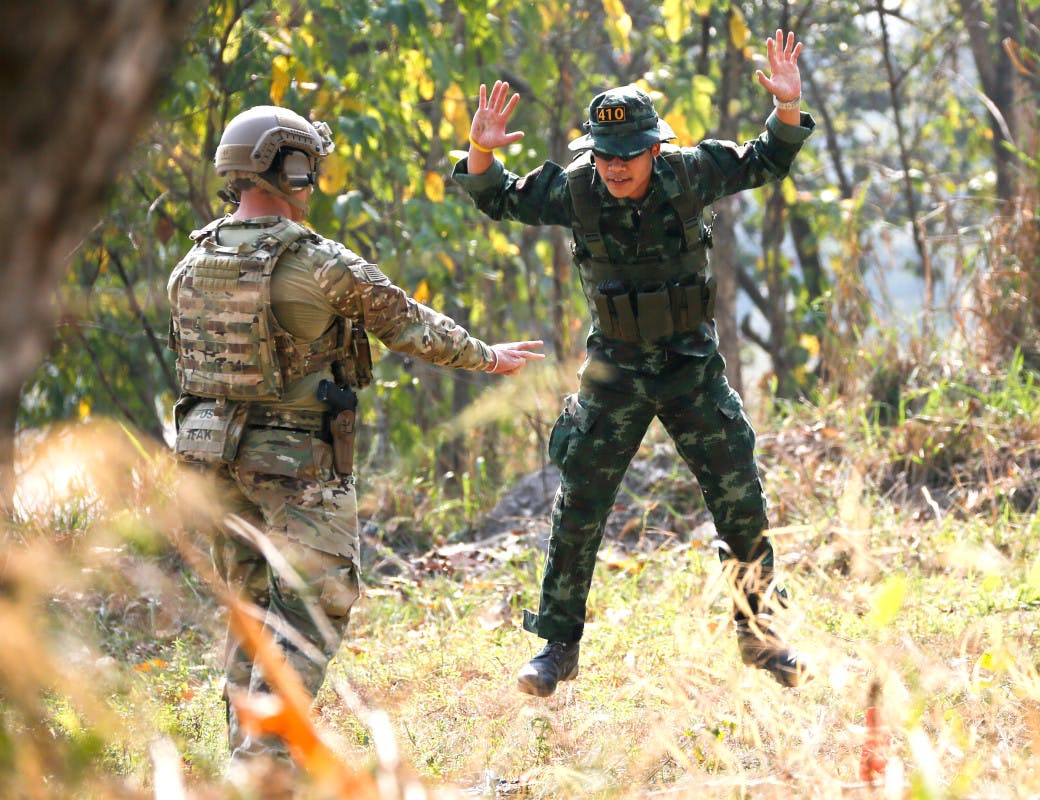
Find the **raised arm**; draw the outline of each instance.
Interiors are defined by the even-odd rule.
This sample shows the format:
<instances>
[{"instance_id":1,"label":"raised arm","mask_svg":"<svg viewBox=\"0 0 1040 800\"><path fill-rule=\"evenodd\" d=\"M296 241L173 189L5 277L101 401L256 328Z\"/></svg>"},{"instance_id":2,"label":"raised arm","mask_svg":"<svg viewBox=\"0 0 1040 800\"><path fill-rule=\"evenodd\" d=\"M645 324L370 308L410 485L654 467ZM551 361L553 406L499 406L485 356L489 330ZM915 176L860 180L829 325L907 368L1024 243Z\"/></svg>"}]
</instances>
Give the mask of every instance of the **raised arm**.
<instances>
[{"instance_id":1,"label":"raised arm","mask_svg":"<svg viewBox=\"0 0 1040 800\"><path fill-rule=\"evenodd\" d=\"M493 152L496 147L503 147L522 138L525 134L520 131L506 133L506 126L520 98L516 92L509 98L509 83L502 81L495 81L489 96L485 83L480 86L478 107L471 121L469 156L467 160L469 174L474 175L483 174L493 163Z\"/></svg>"},{"instance_id":2,"label":"raised arm","mask_svg":"<svg viewBox=\"0 0 1040 800\"><path fill-rule=\"evenodd\" d=\"M784 32L778 28L774 37L766 40L767 56L771 73L768 77L762 70L756 70L756 78L763 87L773 95L778 117L782 122L796 126L800 124L801 79L797 61L802 49L802 42L795 43L795 33L788 32L785 39Z\"/></svg>"}]
</instances>

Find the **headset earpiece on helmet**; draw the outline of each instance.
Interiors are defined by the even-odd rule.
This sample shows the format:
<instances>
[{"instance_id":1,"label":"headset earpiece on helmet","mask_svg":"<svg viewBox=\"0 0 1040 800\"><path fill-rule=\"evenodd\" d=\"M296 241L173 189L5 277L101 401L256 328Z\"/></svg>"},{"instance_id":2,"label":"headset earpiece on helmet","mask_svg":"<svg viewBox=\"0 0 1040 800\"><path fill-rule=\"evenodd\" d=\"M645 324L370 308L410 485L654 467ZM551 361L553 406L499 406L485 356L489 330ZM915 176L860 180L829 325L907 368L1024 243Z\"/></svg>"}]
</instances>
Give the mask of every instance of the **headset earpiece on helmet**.
<instances>
[{"instance_id":1,"label":"headset earpiece on helmet","mask_svg":"<svg viewBox=\"0 0 1040 800\"><path fill-rule=\"evenodd\" d=\"M293 150L284 151L281 161L281 171L278 182L285 184L290 191L315 185L317 177L316 170L316 163L304 152Z\"/></svg>"}]
</instances>

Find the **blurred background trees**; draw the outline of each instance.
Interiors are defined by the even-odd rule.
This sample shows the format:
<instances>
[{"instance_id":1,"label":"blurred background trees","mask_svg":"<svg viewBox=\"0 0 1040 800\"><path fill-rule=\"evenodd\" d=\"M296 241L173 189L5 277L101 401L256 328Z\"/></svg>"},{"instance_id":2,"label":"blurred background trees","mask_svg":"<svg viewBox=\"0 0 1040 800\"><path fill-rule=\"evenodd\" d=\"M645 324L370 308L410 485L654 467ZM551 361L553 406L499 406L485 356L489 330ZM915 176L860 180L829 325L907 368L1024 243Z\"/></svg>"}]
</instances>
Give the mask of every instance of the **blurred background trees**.
<instances>
[{"instance_id":1,"label":"blurred background trees","mask_svg":"<svg viewBox=\"0 0 1040 800\"><path fill-rule=\"evenodd\" d=\"M804 105L820 125L785 182L725 200L715 206L713 267L721 287L718 321L733 384L764 397L812 397L819 387L870 385L887 404L914 362L954 341L1000 360L1021 349L1027 364L1040 365L1036 257L1038 0L946 0L936 3L604 0L534 3L525 0L221 1L199 5L175 55L150 128L133 136L139 116L125 114L123 168L94 223L8 264L9 271L41 277L38 288L7 293L9 327L23 327L27 296L52 311L35 319L52 345L31 376L5 369L10 389L22 384L18 424L23 430L92 414L115 417L161 439L176 389L166 338L165 278L188 245L187 233L223 212L212 167L214 147L227 120L251 104L279 103L333 125L337 150L325 163L311 224L374 262L416 298L448 313L485 339L544 338L565 370L547 394L566 391L584 343L586 312L570 263L567 231L506 225L485 220L447 177L464 149L478 84L504 78L523 96L514 123L527 137L500 156L520 174L549 159L565 164L592 95L608 86L634 81L653 91L659 111L688 146L707 136L743 140L756 136L772 107L752 73L764 64L763 40L779 27L795 30L803 43ZM492 475L538 464L539 449L497 448L499 437L526 436L536 444L558 408L509 409L478 430L435 427L465 410L490 378L443 371L383 351L366 403L364 457L376 469L402 463L457 478L478 468ZM63 106L51 116L88 131L92 124ZM81 141L68 135L47 152L65 155ZM84 168L98 159L79 148Z\"/></svg>"}]
</instances>

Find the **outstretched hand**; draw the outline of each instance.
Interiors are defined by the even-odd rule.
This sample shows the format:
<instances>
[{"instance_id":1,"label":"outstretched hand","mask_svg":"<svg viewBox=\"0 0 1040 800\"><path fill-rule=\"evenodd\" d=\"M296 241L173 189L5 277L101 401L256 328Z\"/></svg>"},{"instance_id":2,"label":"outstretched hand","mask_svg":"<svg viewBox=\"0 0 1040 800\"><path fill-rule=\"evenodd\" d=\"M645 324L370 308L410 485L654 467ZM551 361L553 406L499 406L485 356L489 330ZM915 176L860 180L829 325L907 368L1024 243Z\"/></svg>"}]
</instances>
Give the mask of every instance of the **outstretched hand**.
<instances>
[{"instance_id":1,"label":"outstretched hand","mask_svg":"<svg viewBox=\"0 0 1040 800\"><path fill-rule=\"evenodd\" d=\"M802 49L802 42L795 43L795 33L787 32L785 44L784 32L778 28L774 38L766 39L767 55L771 74L767 77L762 70L756 70L756 77L761 85L782 103L793 100L801 95L801 84L800 73L797 61Z\"/></svg>"},{"instance_id":2,"label":"outstretched hand","mask_svg":"<svg viewBox=\"0 0 1040 800\"><path fill-rule=\"evenodd\" d=\"M478 108L471 121L470 140L486 152L505 146L523 138L524 133L519 131L506 133L506 126L520 98L515 92L507 101L509 82L495 81L489 96L485 84L480 85Z\"/></svg>"},{"instance_id":3,"label":"outstretched hand","mask_svg":"<svg viewBox=\"0 0 1040 800\"><path fill-rule=\"evenodd\" d=\"M495 374L512 375L518 373L526 364L528 360L540 360L545 358L545 353L533 352L543 346L543 341L536 340L494 344L491 348L496 359L494 363L486 371Z\"/></svg>"}]
</instances>

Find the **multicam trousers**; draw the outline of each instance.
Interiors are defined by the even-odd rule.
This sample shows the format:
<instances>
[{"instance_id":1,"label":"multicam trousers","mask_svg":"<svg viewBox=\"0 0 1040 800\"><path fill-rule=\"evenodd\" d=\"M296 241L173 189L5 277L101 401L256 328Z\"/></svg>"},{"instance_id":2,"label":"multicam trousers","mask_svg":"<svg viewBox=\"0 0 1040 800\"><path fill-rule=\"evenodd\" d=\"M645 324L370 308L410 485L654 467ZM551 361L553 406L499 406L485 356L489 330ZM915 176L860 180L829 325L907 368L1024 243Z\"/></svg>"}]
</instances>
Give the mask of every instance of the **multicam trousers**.
<instances>
[{"instance_id":1,"label":"multicam trousers","mask_svg":"<svg viewBox=\"0 0 1040 800\"><path fill-rule=\"evenodd\" d=\"M592 357L581 367L579 392L569 397L550 435L549 456L561 471L561 485L554 502L552 524L538 615L525 610L524 629L550 641L574 642L581 639L593 571L607 518L624 475L654 417L659 418L686 464L697 478L718 533L721 557L771 570L774 553L765 532L767 528L766 502L754 456L755 433L743 410L739 395L729 386L724 374L725 362L719 353L704 357L673 355L654 373L625 370L604 359Z\"/></svg>"},{"instance_id":2,"label":"multicam trousers","mask_svg":"<svg viewBox=\"0 0 1040 800\"><path fill-rule=\"evenodd\" d=\"M346 633L351 607L359 595L357 512L353 478L341 479L333 472L330 446L308 432L260 428L246 431L236 462L218 473L229 512L238 514L262 532L301 579L298 583L280 571L251 543L237 536L221 535L214 540L213 553L215 568L244 598L267 611L266 625L313 697L321 686L328 665ZM225 654L227 692L258 692L266 688L260 671L229 634ZM284 756L284 749L276 739L254 740L242 734L233 707L228 703L229 742L233 759L262 754ZM312 613L315 607L328 624L320 625Z\"/></svg>"}]
</instances>

